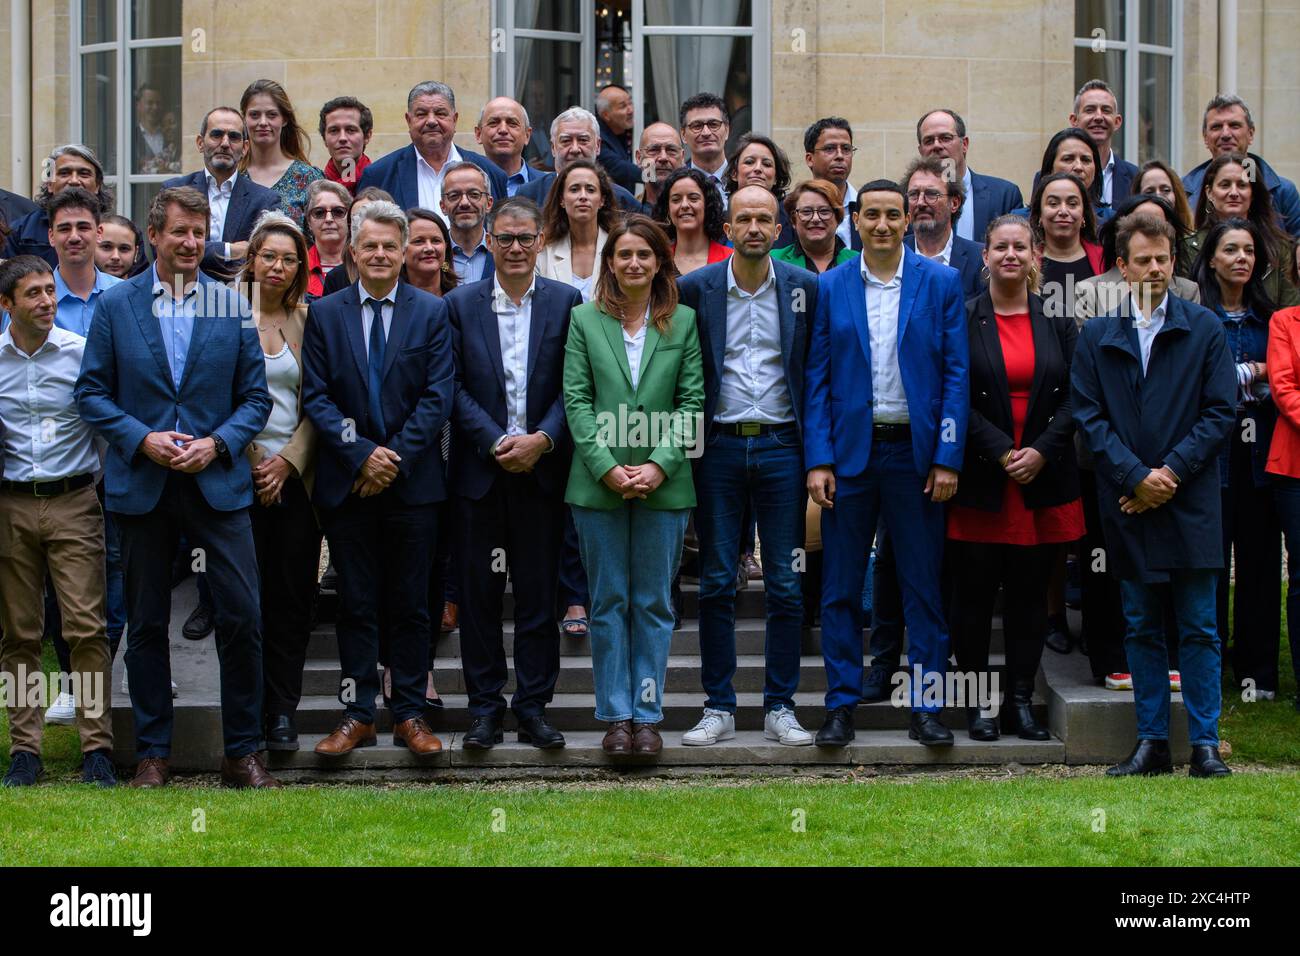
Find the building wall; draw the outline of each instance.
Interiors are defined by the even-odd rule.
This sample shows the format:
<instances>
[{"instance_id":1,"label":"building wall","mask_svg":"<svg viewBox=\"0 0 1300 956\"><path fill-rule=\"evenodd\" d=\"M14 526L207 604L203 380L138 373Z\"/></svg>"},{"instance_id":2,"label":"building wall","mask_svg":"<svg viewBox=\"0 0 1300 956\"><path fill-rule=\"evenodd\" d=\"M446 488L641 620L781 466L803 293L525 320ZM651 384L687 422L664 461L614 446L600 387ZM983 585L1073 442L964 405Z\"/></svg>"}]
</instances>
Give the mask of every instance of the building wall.
<instances>
[{"instance_id":1,"label":"building wall","mask_svg":"<svg viewBox=\"0 0 1300 956\"><path fill-rule=\"evenodd\" d=\"M1279 174L1293 180L1300 178L1300 85L1300 0L1239 0L1238 31L1238 92L1251 107L1257 130L1252 150L1267 160ZM1203 161L1208 155L1202 146L1197 162Z\"/></svg>"},{"instance_id":2,"label":"building wall","mask_svg":"<svg viewBox=\"0 0 1300 956\"><path fill-rule=\"evenodd\" d=\"M12 156L13 148L12 125L12 95L8 93L11 68L11 0L0 0L0 78L3 78L5 94L0 94L0 158L4 158L0 166L0 188L25 193L25 186L16 189L12 181Z\"/></svg>"}]
</instances>

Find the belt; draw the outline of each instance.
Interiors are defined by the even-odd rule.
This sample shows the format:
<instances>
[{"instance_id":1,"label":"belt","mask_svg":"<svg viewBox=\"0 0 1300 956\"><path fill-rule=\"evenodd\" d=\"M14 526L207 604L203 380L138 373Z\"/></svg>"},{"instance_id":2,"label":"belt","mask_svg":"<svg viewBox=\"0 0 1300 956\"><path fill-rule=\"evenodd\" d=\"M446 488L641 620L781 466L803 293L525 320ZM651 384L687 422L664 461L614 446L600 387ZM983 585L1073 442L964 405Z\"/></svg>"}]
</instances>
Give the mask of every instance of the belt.
<instances>
[{"instance_id":1,"label":"belt","mask_svg":"<svg viewBox=\"0 0 1300 956\"><path fill-rule=\"evenodd\" d=\"M94 476L88 473L51 481L26 481L0 480L0 490L9 491L31 495L40 498L54 497L90 485L94 482Z\"/></svg>"},{"instance_id":2,"label":"belt","mask_svg":"<svg viewBox=\"0 0 1300 956\"><path fill-rule=\"evenodd\" d=\"M754 422L722 423L714 422L713 429L724 434L746 437L762 436L774 432L795 428L795 422L773 424Z\"/></svg>"},{"instance_id":3,"label":"belt","mask_svg":"<svg viewBox=\"0 0 1300 956\"><path fill-rule=\"evenodd\" d=\"M906 423L873 423L872 436L873 440L889 442L910 442L911 438L910 424Z\"/></svg>"}]
</instances>

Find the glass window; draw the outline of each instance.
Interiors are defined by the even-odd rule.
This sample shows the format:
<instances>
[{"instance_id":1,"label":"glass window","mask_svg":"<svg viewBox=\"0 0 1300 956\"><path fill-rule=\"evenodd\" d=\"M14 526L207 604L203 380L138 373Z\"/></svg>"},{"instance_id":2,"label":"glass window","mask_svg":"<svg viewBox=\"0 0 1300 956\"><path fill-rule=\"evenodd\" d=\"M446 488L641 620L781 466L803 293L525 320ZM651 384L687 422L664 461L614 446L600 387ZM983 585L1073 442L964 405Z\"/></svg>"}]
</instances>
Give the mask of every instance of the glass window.
<instances>
[{"instance_id":1,"label":"glass window","mask_svg":"<svg viewBox=\"0 0 1300 956\"><path fill-rule=\"evenodd\" d=\"M1165 46L1172 46L1172 6L1170 0L1144 0L1140 4L1141 16L1140 41L1144 43Z\"/></svg>"},{"instance_id":2,"label":"glass window","mask_svg":"<svg viewBox=\"0 0 1300 956\"><path fill-rule=\"evenodd\" d=\"M1093 39L1124 40L1126 33L1126 0L1076 0L1075 6L1076 10L1075 21L1076 37Z\"/></svg>"},{"instance_id":3,"label":"glass window","mask_svg":"<svg viewBox=\"0 0 1300 956\"><path fill-rule=\"evenodd\" d=\"M576 42L515 38L515 98L524 105L533 128L533 137L524 154L526 162L535 160L548 167L551 163L549 144L550 125L555 116L571 106L581 103L581 44Z\"/></svg>"},{"instance_id":4,"label":"glass window","mask_svg":"<svg viewBox=\"0 0 1300 956\"><path fill-rule=\"evenodd\" d=\"M1141 66L1137 125L1138 129L1138 164L1151 159L1160 159L1170 163L1172 156L1171 127L1161 119L1170 116L1173 108L1172 97L1173 62L1170 56L1143 53L1141 57Z\"/></svg>"},{"instance_id":5,"label":"glass window","mask_svg":"<svg viewBox=\"0 0 1300 956\"><path fill-rule=\"evenodd\" d=\"M130 212L125 214L143 230L147 223L149 208L154 198L162 187L161 181L135 184L131 191Z\"/></svg>"},{"instance_id":6,"label":"glass window","mask_svg":"<svg viewBox=\"0 0 1300 956\"><path fill-rule=\"evenodd\" d=\"M179 127L181 112L180 88L174 79L181 74L181 51L179 46L138 48L132 51L132 75L135 85L132 96L133 121L130 145L132 160L131 172L139 174L176 174L181 172L181 148Z\"/></svg>"},{"instance_id":7,"label":"glass window","mask_svg":"<svg viewBox=\"0 0 1300 956\"><path fill-rule=\"evenodd\" d=\"M87 45L105 42L113 42L116 38L117 14L116 0L83 0L82 8L81 27L82 43Z\"/></svg>"},{"instance_id":8,"label":"glass window","mask_svg":"<svg viewBox=\"0 0 1300 956\"><path fill-rule=\"evenodd\" d=\"M753 15L750 0L645 0L645 25L650 26L717 26L732 27L753 25Z\"/></svg>"},{"instance_id":9,"label":"glass window","mask_svg":"<svg viewBox=\"0 0 1300 956\"><path fill-rule=\"evenodd\" d=\"M103 165L107 177L118 174L116 150L117 146L117 52L110 50L83 55L82 59L81 82L81 130L80 141L92 149Z\"/></svg>"},{"instance_id":10,"label":"glass window","mask_svg":"<svg viewBox=\"0 0 1300 956\"><path fill-rule=\"evenodd\" d=\"M731 145L733 140L752 128L752 41L750 37L714 36L649 36L646 43L647 57L645 65L644 126L660 120L678 126L680 104L687 97L701 91L717 92L726 101L731 120Z\"/></svg>"},{"instance_id":11,"label":"glass window","mask_svg":"<svg viewBox=\"0 0 1300 956\"><path fill-rule=\"evenodd\" d=\"M182 16L183 4L172 0L132 0L132 12L131 35L133 39L160 38L177 37L182 35Z\"/></svg>"},{"instance_id":12,"label":"glass window","mask_svg":"<svg viewBox=\"0 0 1300 956\"><path fill-rule=\"evenodd\" d=\"M1101 53L1093 52L1091 48L1078 47L1075 51L1075 75L1071 101L1071 111L1073 107L1073 96L1089 79L1100 79L1106 82L1114 92L1122 115L1124 109L1125 97L1125 51L1111 49Z\"/></svg>"},{"instance_id":13,"label":"glass window","mask_svg":"<svg viewBox=\"0 0 1300 956\"><path fill-rule=\"evenodd\" d=\"M581 0L515 0L515 11L514 24L518 28L576 33L581 31Z\"/></svg>"}]
</instances>

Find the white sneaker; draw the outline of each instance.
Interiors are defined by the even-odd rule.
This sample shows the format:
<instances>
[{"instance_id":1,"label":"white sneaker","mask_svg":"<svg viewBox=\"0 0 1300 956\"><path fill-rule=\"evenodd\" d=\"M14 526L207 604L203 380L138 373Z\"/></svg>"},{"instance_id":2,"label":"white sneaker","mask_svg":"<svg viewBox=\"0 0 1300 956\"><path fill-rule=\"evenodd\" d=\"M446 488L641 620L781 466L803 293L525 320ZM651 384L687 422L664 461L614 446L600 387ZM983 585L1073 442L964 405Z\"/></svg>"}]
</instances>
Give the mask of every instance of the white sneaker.
<instances>
[{"instance_id":1,"label":"white sneaker","mask_svg":"<svg viewBox=\"0 0 1300 956\"><path fill-rule=\"evenodd\" d=\"M1276 693L1275 691L1260 689L1256 689L1255 694L1256 700L1266 700L1271 701L1276 699Z\"/></svg>"},{"instance_id":2,"label":"white sneaker","mask_svg":"<svg viewBox=\"0 0 1300 956\"><path fill-rule=\"evenodd\" d=\"M734 716L724 711L705 708L702 719L690 730L682 735L682 744L686 746L709 746L724 740L734 739L735 733L735 725Z\"/></svg>"},{"instance_id":3,"label":"white sneaker","mask_svg":"<svg viewBox=\"0 0 1300 956\"><path fill-rule=\"evenodd\" d=\"M75 723L75 711L76 701L73 693L66 692L60 692L52 706L47 709L45 716L45 723L59 725L71 725Z\"/></svg>"},{"instance_id":4,"label":"white sneaker","mask_svg":"<svg viewBox=\"0 0 1300 956\"><path fill-rule=\"evenodd\" d=\"M814 741L814 734L801 727L797 720L793 710L786 708L778 708L768 712L765 717L764 736L765 740L775 740L785 746L800 746L811 745Z\"/></svg>"}]
</instances>

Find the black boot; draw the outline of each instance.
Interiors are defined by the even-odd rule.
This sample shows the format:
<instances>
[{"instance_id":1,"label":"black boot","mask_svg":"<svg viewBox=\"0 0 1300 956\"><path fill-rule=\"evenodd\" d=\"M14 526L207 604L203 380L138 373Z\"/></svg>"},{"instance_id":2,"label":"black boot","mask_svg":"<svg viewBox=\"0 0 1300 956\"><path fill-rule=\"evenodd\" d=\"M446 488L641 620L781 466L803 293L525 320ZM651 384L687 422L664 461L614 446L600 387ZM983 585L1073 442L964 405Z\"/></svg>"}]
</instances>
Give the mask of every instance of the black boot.
<instances>
[{"instance_id":1,"label":"black boot","mask_svg":"<svg viewBox=\"0 0 1300 956\"><path fill-rule=\"evenodd\" d=\"M971 740L980 741L994 741L999 739L999 732L996 720L990 717L982 717L980 708L974 707L967 707L966 711L968 730L968 734Z\"/></svg>"},{"instance_id":2,"label":"black boot","mask_svg":"<svg viewBox=\"0 0 1300 956\"><path fill-rule=\"evenodd\" d=\"M1194 745L1191 749L1191 757L1189 765L1189 775L1195 777L1207 777L1226 776L1231 774L1231 770L1222 760L1217 746L1207 745Z\"/></svg>"},{"instance_id":3,"label":"black boot","mask_svg":"<svg viewBox=\"0 0 1300 956\"><path fill-rule=\"evenodd\" d=\"M1009 700L1004 703L1003 716L1003 732L1014 733L1022 739L1033 740L1049 740L1051 735L1048 730L1038 723L1032 711L1032 700L1033 686L1032 682L1016 681L1013 685Z\"/></svg>"},{"instance_id":4,"label":"black boot","mask_svg":"<svg viewBox=\"0 0 1300 956\"><path fill-rule=\"evenodd\" d=\"M1137 775L1150 776L1172 772L1172 758L1167 740L1152 740L1144 739L1138 741L1134 750L1126 760L1106 770L1107 776L1124 776Z\"/></svg>"}]
</instances>

